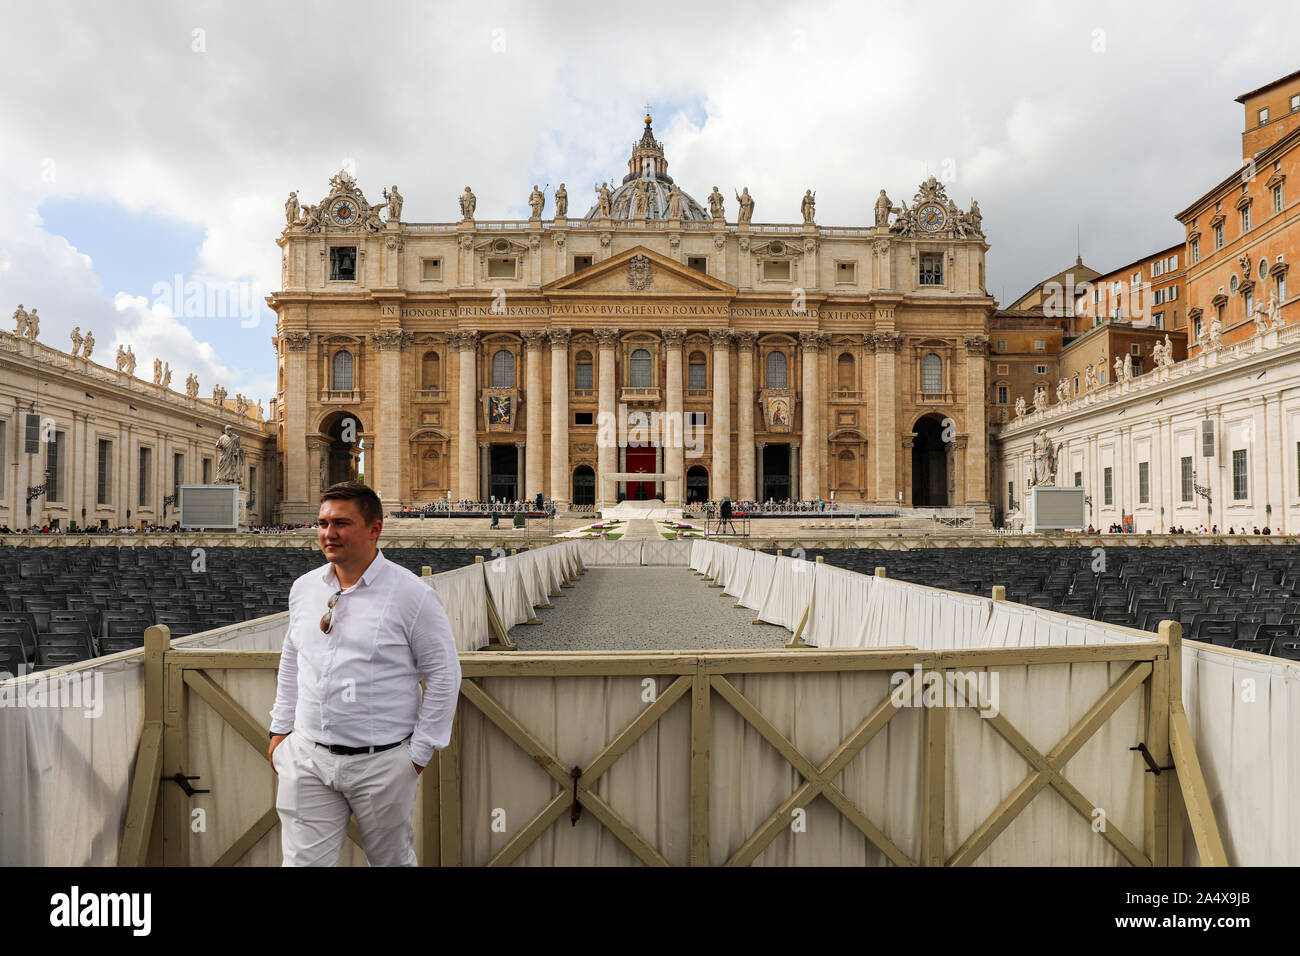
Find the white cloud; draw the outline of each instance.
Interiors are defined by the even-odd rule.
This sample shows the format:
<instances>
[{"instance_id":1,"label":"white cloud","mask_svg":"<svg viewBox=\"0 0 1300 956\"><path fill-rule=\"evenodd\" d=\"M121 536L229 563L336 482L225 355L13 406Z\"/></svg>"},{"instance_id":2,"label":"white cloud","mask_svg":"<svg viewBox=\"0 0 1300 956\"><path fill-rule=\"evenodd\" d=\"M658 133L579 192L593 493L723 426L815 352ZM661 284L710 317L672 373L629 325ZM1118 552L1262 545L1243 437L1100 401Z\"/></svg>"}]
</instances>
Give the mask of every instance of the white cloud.
<instances>
[{"instance_id":1,"label":"white cloud","mask_svg":"<svg viewBox=\"0 0 1300 956\"><path fill-rule=\"evenodd\" d=\"M990 240L989 285L1009 297L1073 260L1075 227L1082 228L1086 261L1103 270L1177 239L1173 213L1223 177L1236 160L1241 116L1232 97L1295 68L1287 31L1266 28L1291 13L1285 2L1257 4L1249 18L1214 4L928 4L920 6L755 3L706 5L665 0L649 11L594 3L455 6L397 3L367 8L344 4L183 7L127 3L81 7L75 15L36 3L12 11L0 47L9 77L39 78L0 100L0 137L7 149L0 175L0 305L40 304L48 341L62 341L73 324L149 343L207 382L223 368L230 387L273 389L273 355L265 322L230 356L211 353L204 324L131 304L119 312L86 256L42 230L37 210L45 198L90 198L195 224L205 231L198 261L204 278L278 288L283 199L291 188L315 203L345 158L352 158L368 198L398 182L411 221L452 221L463 185L474 185L482 219L524 214L530 184L567 182L573 213L587 211L592 181L622 176L644 102L650 101L674 178L700 201L718 184L734 214L733 189L749 185L760 221L796 221L803 189L817 189L819 221L837 226L870 223L876 190L909 200L921 179L955 163L954 199L979 198ZM1091 53L1092 30L1106 29L1107 53ZM206 53L193 53L191 30L205 29Z\"/></svg>"}]
</instances>

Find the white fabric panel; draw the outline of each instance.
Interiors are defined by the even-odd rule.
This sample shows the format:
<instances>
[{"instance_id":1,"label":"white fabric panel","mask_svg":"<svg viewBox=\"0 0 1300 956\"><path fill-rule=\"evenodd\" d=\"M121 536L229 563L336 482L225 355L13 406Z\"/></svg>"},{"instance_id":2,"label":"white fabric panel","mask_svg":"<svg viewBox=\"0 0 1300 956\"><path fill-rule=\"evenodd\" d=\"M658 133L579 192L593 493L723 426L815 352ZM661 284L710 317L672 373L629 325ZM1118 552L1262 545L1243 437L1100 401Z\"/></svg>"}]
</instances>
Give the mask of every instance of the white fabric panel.
<instances>
[{"instance_id":1,"label":"white fabric panel","mask_svg":"<svg viewBox=\"0 0 1300 956\"><path fill-rule=\"evenodd\" d=\"M983 669L991 702L1043 755L1047 753L1131 665L1127 662L1088 662ZM946 851L950 856L993 812L997 806L1033 769L972 707L962 707L951 712L948 752ZM1143 737L1142 691L1138 688L1069 762L1063 775L1096 807L1104 812L1107 829L1117 829L1141 848L1143 836L1143 765L1139 755L1127 749ZM981 866L1032 865L1125 865L1121 856L1050 787L1039 793L974 863Z\"/></svg>"},{"instance_id":2,"label":"white fabric panel","mask_svg":"<svg viewBox=\"0 0 1300 956\"><path fill-rule=\"evenodd\" d=\"M693 570L700 571L710 542L700 539L691 540L691 545L689 567Z\"/></svg>"},{"instance_id":3,"label":"white fabric panel","mask_svg":"<svg viewBox=\"0 0 1300 956\"><path fill-rule=\"evenodd\" d=\"M576 567L580 571L585 571L586 567L579 541L565 543L565 547L569 549Z\"/></svg>"},{"instance_id":4,"label":"white fabric panel","mask_svg":"<svg viewBox=\"0 0 1300 956\"><path fill-rule=\"evenodd\" d=\"M478 649L489 644L490 632L486 601L486 585L482 568L475 563L454 570L440 573L424 578L439 594L452 627L458 650L465 651Z\"/></svg>"},{"instance_id":5,"label":"white fabric panel","mask_svg":"<svg viewBox=\"0 0 1300 956\"><path fill-rule=\"evenodd\" d=\"M752 610L758 611L763 605L770 587L776 564L776 555L760 551L755 553L751 563L749 579L737 603Z\"/></svg>"},{"instance_id":6,"label":"white fabric panel","mask_svg":"<svg viewBox=\"0 0 1300 956\"><path fill-rule=\"evenodd\" d=\"M1231 866L1300 866L1300 815L1296 808L1296 794L1300 792L1300 664L1188 641L1183 644L1183 697L1190 727ZM1185 862L1200 862L1189 827L1185 834Z\"/></svg>"},{"instance_id":7,"label":"white fabric panel","mask_svg":"<svg viewBox=\"0 0 1300 956\"><path fill-rule=\"evenodd\" d=\"M812 597L813 585L820 565L814 562L778 555L767 595L757 616L760 620L785 627L791 631L795 631Z\"/></svg>"},{"instance_id":8,"label":"white fabric panel","mask_svg":"<svg viewBox=\"0 0 1300 956\"><path fill-rule=\"evenodd\" d=\"M724 589L724 593L736 597L742 593L749 578L755 554L754 550L735 548L736 554L726 578Z\"/></svg>"},{"instance_id":9,"label":"white fabric panel","mask_svg":"<svg viewBox=\"0 0 1300 956\"><path fill-rule=\"evenodd\" d=\"M857 647L914 646L921 650L977 647L992 603L989 599L936 590L885 578L876 578L870 587L869 599L858 635L852 645Z\"/></svg>"},{"instance_id":10,"label":"white fabric panel","mask_svg":"<svg viewBox=\"0 0 1300 956\"><path fill-rule=\"evenodd\" d=\"M482 564L484 576L503 625L507 630L523 622L533 619L532 606L521 571L520 555L497 558Z\"/></svg>"},{"instance_id":11,"label":"white fabric panel","mask_svg":"<svg viewBox=\"0 0 1300 956\"><path fill-rule=\"evenodd\" d=\"M809 645L826 648L839 647L853 647L861 629L864 611L868 604L873 577L822 564L817 569L808 619L801 639Z\"/></svg>"},{"instance_id":12,"label":"white fabric panel","mask_svg":"<svg viewBox=\"0 0 1300 956\"><path fill-rule=\"evenodd\" d=\"M143 650L135 650L0 683L7 705L0 708L0 843L0 865L63 866L115 866L143 722ZM173 641L174 646L264 650L280 648L288 612ZM37 701L32 694L58 690L60 678L71 693L63 700L77 706L14 706L14 697L21 692L25 704Z\"/></svg>"},{"instance_id":13,"label":"white fabric panel","mask_svg":"<svg viewBox=\"0 0 1300 956\"><path fill-rule=\"evenodd\" d=\"M589 566L639 566L641 562L641 554L642 542L638 540L627 541L619 540L593 539L579 540L584 553L584 561Z\"/></svg>"},{"instance_id":14,"label":"white fabric panel","mask_svg":"<svg viewBox=\"0 0 1300 956\"><path fill-rule=\"evenodd\" d=\"M979 640L968 646L991 647L1066 646L1073 645L1141 642L1154 639L1154 634L1144 637L1129 630L1115 627L1091 620L1069 616L1023 605L1001 601L992 603L992 609Z\"/></svg>"},{"instance_id":15,"label":"white fabric panel","mask_svg":"<svg viewBox=\"0 0 1300 956\"><path fill-rule=\"evenodd\" d=\"M519 567L530 602L534 608L548 604L549 589L543 563L540 558L539 549L526 550L515 555L519 562Z\"/></svg>"},{"instance_id":16,"label":"white fabric panel","mask_svg":"<svg viewBox=\"0 0 1300 956\"><path fill-rule=\"evenodd\" d=\"M642 541L641 563L646 566L675 566L684 567L689 564L694 544L690 541L661 539L657 541L653 540Z\"/></svg>"},{"instance_id":17,"label":"white fabric panel","mask_svg":"<svg viewBox=\"0 0 1300 956\"><path fill-rule=\"evenodd\" d=\"M549 594L558 594L564 582L563 569L553 545L538 549L540 559L543 564Z\"/></svg>"}]
</instances>

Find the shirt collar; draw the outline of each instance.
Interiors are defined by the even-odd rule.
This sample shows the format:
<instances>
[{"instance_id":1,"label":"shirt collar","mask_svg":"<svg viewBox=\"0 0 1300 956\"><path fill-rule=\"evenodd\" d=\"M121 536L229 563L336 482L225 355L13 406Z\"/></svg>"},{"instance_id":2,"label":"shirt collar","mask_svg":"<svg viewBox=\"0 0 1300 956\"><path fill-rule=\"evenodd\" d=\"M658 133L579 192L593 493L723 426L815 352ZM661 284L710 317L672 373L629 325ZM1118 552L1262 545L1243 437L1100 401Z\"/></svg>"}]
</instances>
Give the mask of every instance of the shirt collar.
<instances>
[{"instance_id":1,"label":"shirt collar","mask_svg":"<svg viewBox=\"0 0 1300 956\"><path fill-rule=\"evenodd\" d=\"M361 585L371 586L388 563L382 552L382 548L377 550L376 556L353 587ZM337 589L338 583L333 563L327 563L321 571L321 579L328 585Z\"/></svg>"}]
</instances>

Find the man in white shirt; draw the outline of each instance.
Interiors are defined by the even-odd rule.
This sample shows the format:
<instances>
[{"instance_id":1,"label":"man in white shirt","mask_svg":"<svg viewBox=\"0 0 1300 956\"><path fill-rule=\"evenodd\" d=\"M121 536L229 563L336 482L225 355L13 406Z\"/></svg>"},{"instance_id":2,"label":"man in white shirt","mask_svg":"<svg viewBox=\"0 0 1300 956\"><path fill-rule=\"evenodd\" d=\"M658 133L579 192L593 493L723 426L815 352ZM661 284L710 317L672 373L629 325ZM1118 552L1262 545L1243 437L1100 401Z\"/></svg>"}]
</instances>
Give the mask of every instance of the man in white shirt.
<instances>
[{"instance_id":1,"label":"man in white shirt","mask_svg":"<svg viewBox=\"0 0 1300 956\"><path fill-rule=\"evenodd\" d=\"M351 814L356 816L367 860L374 866L415 866L412 815L419 776L435 752L449 743L461 678L454 636L437 593L411 572L387 560L376 546L382 527L382 508L376 493L356 481L333 485L322 496L318 519L318 541L329 563L296 579L290 594L290 620L283 645L268 755L279 781L276 803L281 822L284 866L337 865ZM422 700L418 681L426 679Z\"/></svg>"}]
</instances>

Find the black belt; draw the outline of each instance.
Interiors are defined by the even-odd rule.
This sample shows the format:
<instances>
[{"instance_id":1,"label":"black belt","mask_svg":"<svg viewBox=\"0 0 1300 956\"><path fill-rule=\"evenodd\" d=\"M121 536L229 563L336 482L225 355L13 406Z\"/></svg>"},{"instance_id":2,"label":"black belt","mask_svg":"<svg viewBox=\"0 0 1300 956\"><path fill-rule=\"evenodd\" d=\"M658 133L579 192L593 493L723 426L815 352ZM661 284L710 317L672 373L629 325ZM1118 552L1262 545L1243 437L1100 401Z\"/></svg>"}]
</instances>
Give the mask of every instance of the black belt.
<instances>
[{"instance_id":1,"label":"black belt","mask_svg":"<svg viewBox=\"0 0 1300 956\"><path fill-rule=\"evenodd\" d=\"M316 741L315 746L328 750L333 755L356 755L380 753L395 748L410 739L409 737L397 742L387 744L367 747L352 747L340 745L327 745Z\"/></svg>"}]
</instances>

